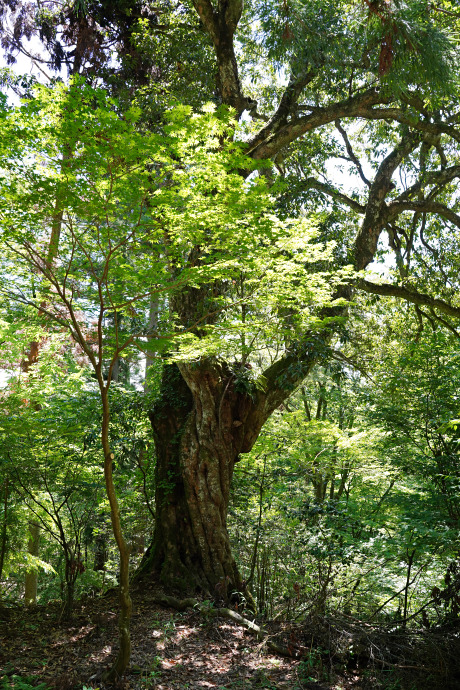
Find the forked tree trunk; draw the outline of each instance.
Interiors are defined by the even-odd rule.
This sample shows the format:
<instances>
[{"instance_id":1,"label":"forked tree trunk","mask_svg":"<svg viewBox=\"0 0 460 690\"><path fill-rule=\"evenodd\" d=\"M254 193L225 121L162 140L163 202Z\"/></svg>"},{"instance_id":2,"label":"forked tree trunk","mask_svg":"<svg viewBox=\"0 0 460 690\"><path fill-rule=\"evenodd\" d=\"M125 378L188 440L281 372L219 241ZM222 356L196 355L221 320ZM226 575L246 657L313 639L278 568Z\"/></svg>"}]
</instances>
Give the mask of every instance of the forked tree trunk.
<instances>
[{"instance_id":1,"label":"forked tree trunk","mask_svg":"<svg viewBox=\"0 0 460 690\"><path fill-rule=\"evenodd\" d=\"M232 555L227 528L227 513L232 475L244 442L244 423L252 404L251 398L234 390L234 376L224 364L202 362L198 365L180 365L180 372L176 365L167 366L163 377L161 398L151 415L157 451L156 486L156 518L154 539L144 558L141 570L155 570L165 586L187 592L200 590L215 598L228 600L234 591L248 594Z\"/></svg>"}]
</instances>

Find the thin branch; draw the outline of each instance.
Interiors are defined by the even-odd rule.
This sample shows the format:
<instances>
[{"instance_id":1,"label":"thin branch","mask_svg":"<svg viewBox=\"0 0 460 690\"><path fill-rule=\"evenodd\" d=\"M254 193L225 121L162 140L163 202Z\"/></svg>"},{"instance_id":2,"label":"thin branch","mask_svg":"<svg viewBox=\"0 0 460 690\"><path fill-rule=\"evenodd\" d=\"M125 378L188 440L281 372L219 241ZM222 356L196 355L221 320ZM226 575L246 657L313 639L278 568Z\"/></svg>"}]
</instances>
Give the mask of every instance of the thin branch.
<instances>
[{"instance_id":1,"label":"thin branch","mask_svg":"<svg viewBox=\"0 0 460 690\"><path fill-rule=\"evenodd\" d=\"M335 199L344 203L358 213L363 214L365 213L366 207L343 193L333 188L331 184L318 181L316 178L309 177L299 182L298 187L300 191L311 189L315 189Z\"/></svg>"},{"instance_id":2,"label":"thin branch","mask_svg":"<svg viewBox=\"0 0 460 690\"><path fill-rule=\"evenodd\" d=\"M344 141L346 148L348 154L351 160L355 165L362 180L368 187L371 187L371 183L366 177L363 171L361 164L359 160L354 153L346 131L341 125L340 120L335 120L335 126L341 135Z\"/></svg>"}]
</instances>

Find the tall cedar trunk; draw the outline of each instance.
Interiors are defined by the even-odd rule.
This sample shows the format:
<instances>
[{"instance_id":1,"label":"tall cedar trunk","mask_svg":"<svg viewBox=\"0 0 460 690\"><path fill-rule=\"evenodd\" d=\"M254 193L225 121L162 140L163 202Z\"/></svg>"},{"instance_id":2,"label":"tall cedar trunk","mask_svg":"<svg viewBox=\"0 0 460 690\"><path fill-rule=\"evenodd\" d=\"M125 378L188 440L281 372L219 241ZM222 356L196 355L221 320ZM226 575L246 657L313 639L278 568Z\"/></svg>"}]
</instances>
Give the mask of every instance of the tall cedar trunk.
<instances>
[{"instance_id":1,"label":"tall cedar trunk","mask_svg":"<svg viewBox=\"0 0 460 690\"><path fill-rule=\"evenodd\" d=\"M166 366L162 383L162 396L150 416L154 432L157 455L156 484L156 518L154 539L144 558L142 570L155 570L165 585L187 592L201 590L216 598L228 599L234 591L245 592L245 585L241 578L231 551L226 521L232 473L244 443L244 422L251 407L251 398L234 390L234 375L223 363L202 362L195 365Z\"/></svg>"}]
</instances>

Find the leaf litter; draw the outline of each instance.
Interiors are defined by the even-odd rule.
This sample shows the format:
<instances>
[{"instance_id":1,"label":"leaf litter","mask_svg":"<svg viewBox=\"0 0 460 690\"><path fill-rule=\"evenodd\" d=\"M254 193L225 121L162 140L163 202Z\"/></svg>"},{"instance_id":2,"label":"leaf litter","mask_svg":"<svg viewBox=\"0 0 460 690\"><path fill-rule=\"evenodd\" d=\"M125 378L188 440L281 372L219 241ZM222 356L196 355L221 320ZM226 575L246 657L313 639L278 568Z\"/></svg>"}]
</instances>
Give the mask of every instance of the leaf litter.
<instances>
[{"instance_id":1,"label":"leaf litter","mask_svg":"<svg viewBox=\"0 0 460 690\"><path fill-rule=\"evenodd\" d=\"M155 589L144 586L133 588L132 656L129 670L118 686L126 690L177 690L214 688L220 690L248 690L256 688L301 690L310 687L327 687L313 682L313 676L307 677L299 661L274 655L264 649L264 645L240 626L224 619L204 617L199 611L174 612L155 603ZM83 599L76 603L71 621L60 621L61 606L54 602L28 609L22 606L0 607L0 678L19 676L35 687L42 683L55 690L83 689L88 690L102 690L101 673L111 666L116 654L118 641L117 616L117 593L112 591L103 596Z\"/></svg>"}]
</instances>

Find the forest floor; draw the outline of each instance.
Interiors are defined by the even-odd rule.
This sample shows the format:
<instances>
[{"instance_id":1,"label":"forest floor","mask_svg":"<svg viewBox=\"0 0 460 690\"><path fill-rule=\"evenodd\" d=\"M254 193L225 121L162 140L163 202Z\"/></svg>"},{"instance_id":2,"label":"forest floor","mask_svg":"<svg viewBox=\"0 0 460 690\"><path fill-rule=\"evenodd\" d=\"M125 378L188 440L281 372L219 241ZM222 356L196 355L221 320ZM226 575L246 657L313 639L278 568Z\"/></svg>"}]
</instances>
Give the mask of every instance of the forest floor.
<instances>
[{"instance_id":1,"label":"forest floor","mask_svg":"<svg viewBox=\"0 0 460 690\"><path fill-rule=\"evenodd\" d=\"M219 690L250 690L264 688L268 690L303 690L309 688L320 690L364 690L389 686L370 670L348 670L339 659L331 659L330 651L320 646L312 647L312 637L305 623L266 626L275 639L303 650L302 661L271 654L257 638L235 622L222 618L208 618L198 611L190 609L182 613L158 605L155 600L158 593L153 589L138 586L133 593L132 642L133 649L130 669L118 686L122 690L175 690L215 688ZM112 665L117 647L117 594L113 591L103 597L86 599L76 604L73 619L69 622L59 621L60 606L52 603L27 610L19 606L0 609L0 689L28 690L43 683L55 690L94 690L103 688L100 679L101 673ZM404 686L397 684L390 687L398 688Z\"/></svg>"}]
</instances>

